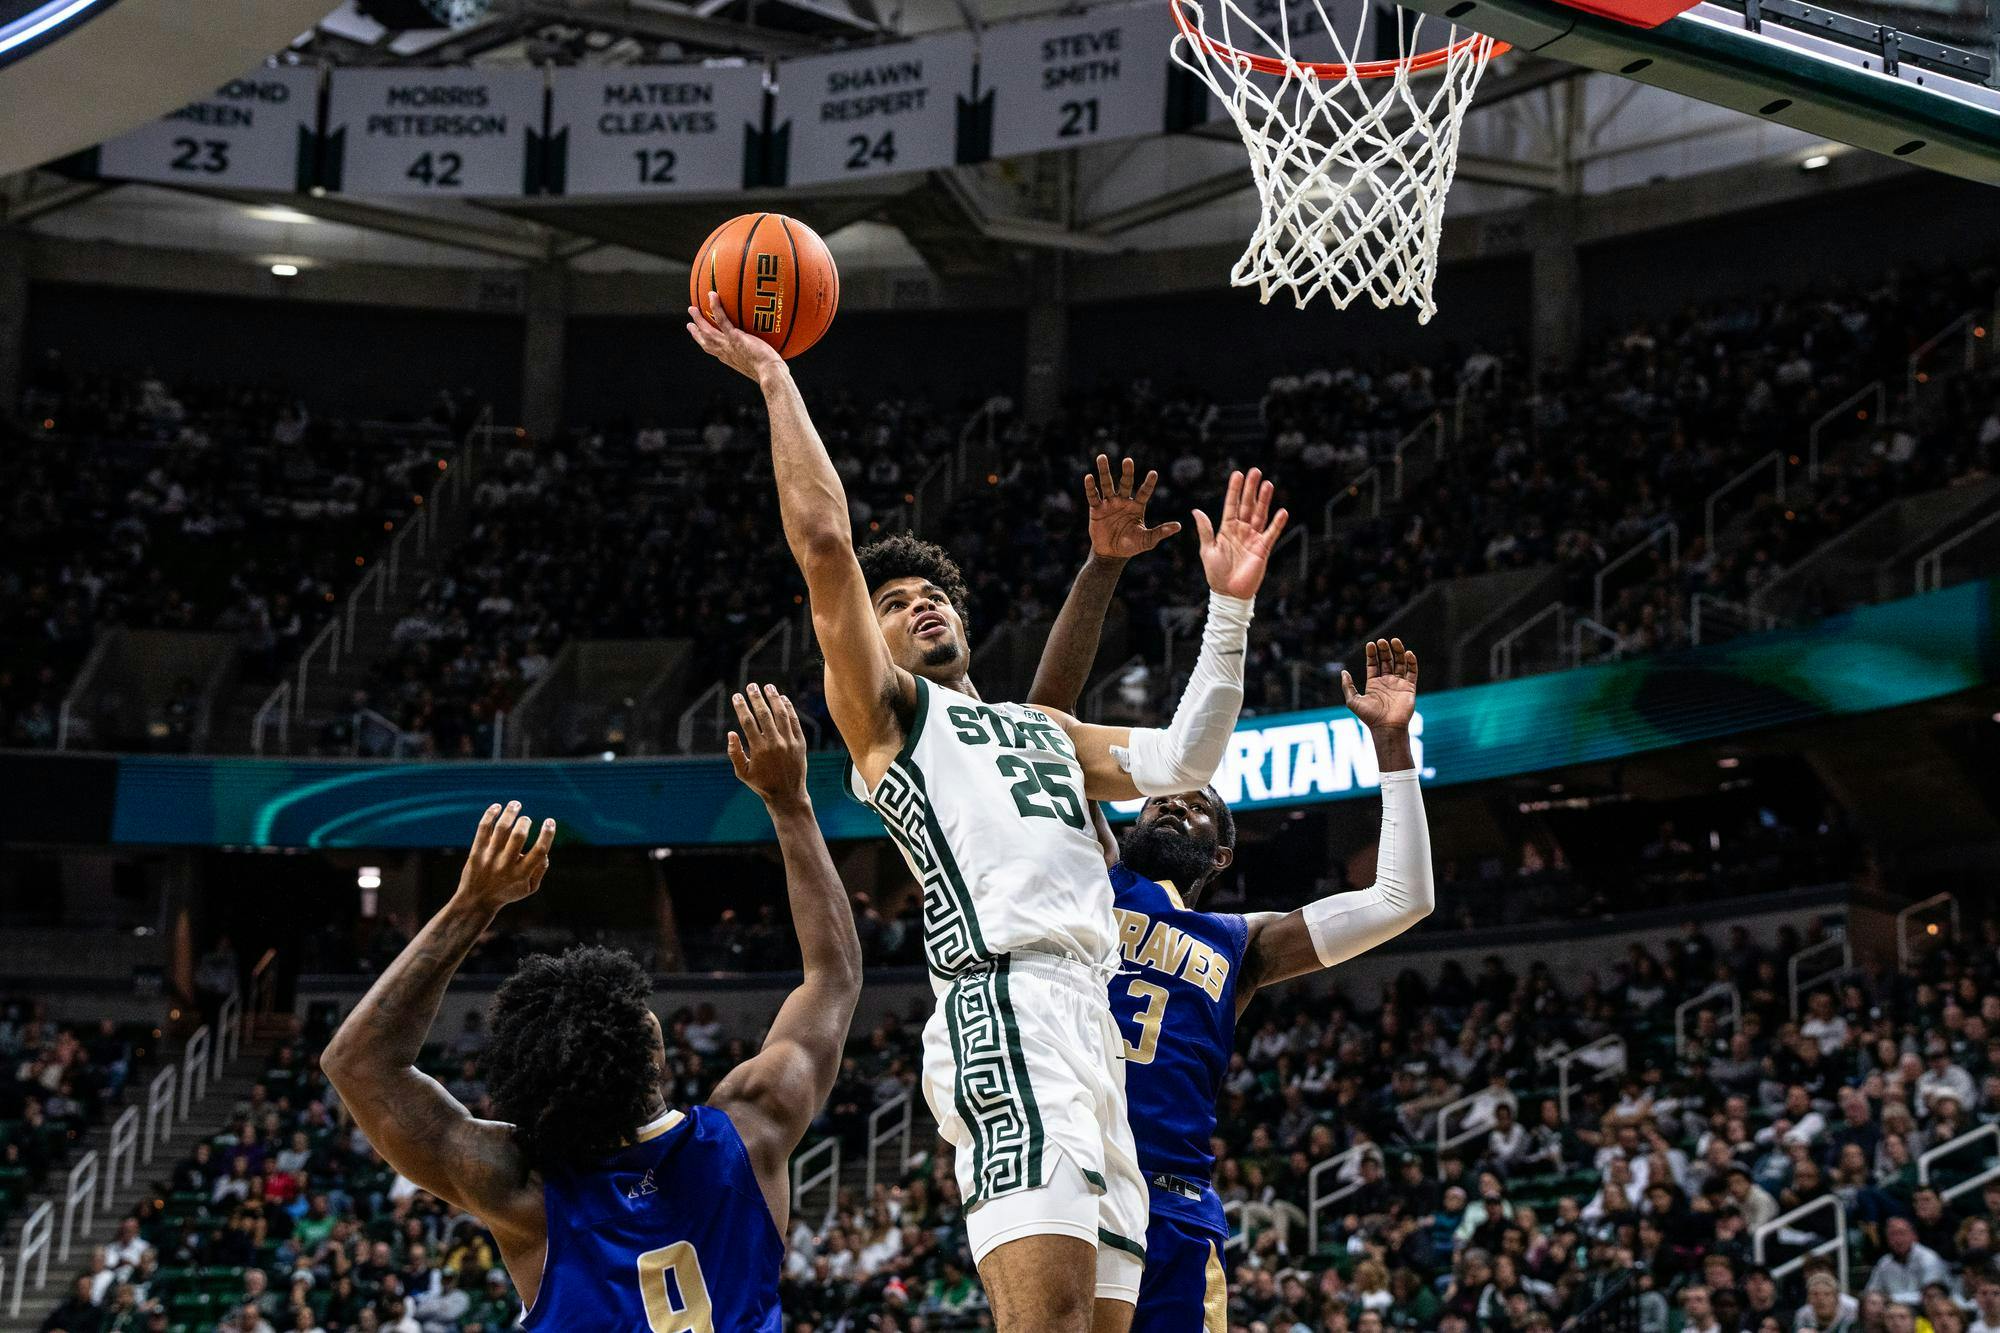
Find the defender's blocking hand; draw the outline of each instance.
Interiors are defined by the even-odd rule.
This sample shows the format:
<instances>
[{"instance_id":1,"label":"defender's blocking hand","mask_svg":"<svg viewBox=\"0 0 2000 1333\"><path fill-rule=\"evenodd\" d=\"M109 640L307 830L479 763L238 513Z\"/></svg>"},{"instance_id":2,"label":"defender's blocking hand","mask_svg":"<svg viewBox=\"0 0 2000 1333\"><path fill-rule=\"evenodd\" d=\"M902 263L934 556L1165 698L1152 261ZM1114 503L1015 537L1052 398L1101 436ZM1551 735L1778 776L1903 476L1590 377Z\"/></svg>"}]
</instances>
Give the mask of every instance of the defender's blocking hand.
<instances>
[{"instance_id":1,"label":"defender's blocking hand","mask_svg":"<svg viewBox=\"0 0 2000 1333\"><path fill-rule=\"evenodd\" d=\"M1419 663L1414 651L1407 650L1400 638L1372 641L1365 645L1365 692L1357 691L1350 673L1342 671L1344 700L1349 710L1373 732L1406 729L1414 716Z\"/></svg>"},{"instance_id":2,"label":"defender's blocking hand","mask_svg":"<svg viewBox=\"0 0 2000 1333\"><path fill-rule=\"evenodd\" d=\"M1145 512L1158 480L1158 471L1150 471L1135 486L1136 466L1131 458L1124 459L1118 479L1114 480L1108 456L1098 454L1095 474L1085 474L1084 487L1088 513L1088 527L1093 556L1124 560L1146 552L1180 531L1179 522L1168 522L1152 528L1146 527Z\"/></svg>"},{"instance_id":3,"label":"defender's blocking hand","mask_svg":"<svg viewBox=\"0 0 2000 1333\"><path fill-rule=\"evenodd\" d=\"M774 686L751 684L731 698L741 731L730 731L726 746L735 775L769 804L806 799L807 746L793 703Z\"/></svg>"},{"instance_id":4,"label":"defender's blocking hand","mask_svg":"<svg viewBox=\"0 0 2000 1333\"><path fill-rule=\"evenodd\" d=\"M533 821L520 813L522 803L513 800L503 807L495 803L484 812L460 879L459 892L492 911L531 895L538 889L549 864L556 828L554 819L545 819L533 847L526 845Z\"/></svg>"},{"instance_id":5,"label":"defender's blocking hand","mask_svg":"<svg viewBox=\"0 0 2000 1333\"><path fill-rule=\"evenodd\" d=\"M1288 512L1281 508L1271 515L1270 507L1275 485L1262 479L1261 469L1252 468L1246 477L1242 472L1231 472L1219 524L1214 524L1202 510L1194 511L1203 565L1210 588L1219 593L1248 600L1254 597L1265 576L1267 562L1288 522Z\"/></svg>"}]
</instances>

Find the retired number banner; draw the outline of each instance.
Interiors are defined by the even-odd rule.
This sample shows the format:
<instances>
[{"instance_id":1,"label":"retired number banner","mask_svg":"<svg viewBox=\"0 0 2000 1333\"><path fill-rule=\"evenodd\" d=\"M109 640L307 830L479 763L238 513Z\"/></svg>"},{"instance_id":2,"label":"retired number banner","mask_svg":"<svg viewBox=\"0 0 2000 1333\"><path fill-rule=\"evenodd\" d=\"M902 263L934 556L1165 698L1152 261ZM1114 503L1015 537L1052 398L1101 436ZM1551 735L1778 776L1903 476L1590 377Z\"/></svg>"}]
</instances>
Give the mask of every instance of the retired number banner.
<instances>
[{"instance_id":1,"label":"retired number banner","mask_svg":"<svg viewBox=\"0 0 2000 1333\"><path fill-rule=\"evenodd\" d=\"M533 186L531 171L543 131L544 81L538 70L431 70L340 68L331 72L325 162L326 186L350 194L496 196L526 194Z\"/></svg>"},{"instance_id":2,"label":"retired number banner","mask_svg":"<svg viewBox=\"0 0 2000 1333\"><path fill-rule=\"evenodd\" d=\"M939 168L957 163L960 120L970 104L975 42L969 33L954 33L891 45L779 62L774 121L775 184L797 185Z\"/></svg>"},{"instance_id":3,"label":"retired number banner","mask_svg":"<svg viewBox=\"0 0 2000 1333\"><path fill-rule=\"evenodd\" d=\"M1176 29L1164 5L1146 3L1093 9L1053 19L1041 19L987 28L980 49L980 86L982 99L990 98L992 155L1002 157L1164 132L1170 45Z\"/></svg>"},{"instance_id":4,"label":"retired number banner","mask_svg":"<svg viewBox=\"0 0 2000 1333\"><path fill-rule=\"evenodd\" d=\"M750 186L746 163L763 125L764 71L761 65L707 68L695 65L556 70L552 75L550 138L542 189L549 193L575 195L642 194L734 190Z\"/></svg>"},{"instance_id":5,"label":"retired number banner","mask_svg":"<svg viewBox=\"0 0 2000 1333\"><path fill-rule=\"evenodd\" d=\"M259 71L226 84L211 94L106 144L98 150L98 170L103 176L184 185L267 191L303 190L310 187L318 121L318 69L294 67Z\"/></svg>"}]
</instances>

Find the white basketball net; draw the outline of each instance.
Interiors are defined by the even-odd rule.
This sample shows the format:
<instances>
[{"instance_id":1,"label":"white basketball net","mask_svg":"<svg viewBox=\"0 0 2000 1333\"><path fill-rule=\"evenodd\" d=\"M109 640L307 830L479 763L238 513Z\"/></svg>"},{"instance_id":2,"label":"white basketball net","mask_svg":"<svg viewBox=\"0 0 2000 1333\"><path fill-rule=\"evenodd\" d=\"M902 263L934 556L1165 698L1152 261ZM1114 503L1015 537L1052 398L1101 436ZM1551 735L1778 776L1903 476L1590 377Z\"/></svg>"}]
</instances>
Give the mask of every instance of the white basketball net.
<instances>
[{"instance_id":1,"label":"white basketball net","mask_svg":"<svg viewBox=\"0 0 2000 1333\"><path fill-rule=\"evenodd\" d=\"M1257 288L1263 301L1288 288L1300 307L1323 291L1342 309L1364 293L1379 308L1413 303L1423 324L1437 311L1432 297L1446 196L1455 172L1461 125L1495 42L1449 25L1443 47L1429 52L1418 42L1426 20L1397 25L1398 60L1364 62L1357 50L1364 27L1343 35L1320 0L1276 0L1276 36L1234 0L1170 0L1182 28L1171 48L1175 61L1198 76L1228 110L1247 148L1261 201L1261 219L1231 273L1232 286ZM1325 77L1321 63L1293 57L1291 30L1317 12L1345 68ZM1261 56L1272 72L1259 72L1245 56Z\"/></svg>"}]
</instances>

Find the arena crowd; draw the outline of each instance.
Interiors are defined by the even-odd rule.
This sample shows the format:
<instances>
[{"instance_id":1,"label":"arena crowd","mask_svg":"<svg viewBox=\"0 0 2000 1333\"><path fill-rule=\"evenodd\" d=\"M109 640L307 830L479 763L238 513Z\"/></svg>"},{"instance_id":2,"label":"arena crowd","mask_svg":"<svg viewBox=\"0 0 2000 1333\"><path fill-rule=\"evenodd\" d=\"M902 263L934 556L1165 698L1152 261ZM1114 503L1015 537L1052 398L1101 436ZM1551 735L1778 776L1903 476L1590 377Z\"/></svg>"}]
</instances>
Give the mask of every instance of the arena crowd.
<instances>
[{"instance_id":1,"label":"arena crowd","mask_svg":"<svg viewBox=\"0 0 2000 1333\"><path fill-rule=\"evenodd\" d=\"M1898 402L1910 350L1962 312L1992 300L1992 268L1885 272L1876 282L1730 298L1595 336L1572 367L1536 370L1516 347L1451 349L1420 357L1355 354L1285 367L1257 404L1228 407L1195 385L1136 382L1077 393L1055 419L1031 428L1002 399L948 407L914 397L865 405L821 388L812 405L865 539L904 522L923 471L969 433L996 432L1001 462L924 520L971 576L974 637L1052 617L1084 548L1080 477L1095 453L1130 454L1161 473L1156 516L1210 504L1231 467L1263 465L1279 479L1298 528L1320 530L1334 499L1335 541L1314 540L1304 568L1280 558L1252 640L1250 709L1331 702L1341 657L1433 581L1494 570L1556 568L1571 608L1592 610L1597 570L1672 524L1679 534L1616 576L1587 656L1626 655L1685 645L1696 593L1741 603L1853 520L1900 494L1991 476L2000 446L2000 383L1989 368ZM61 698L95 635L111 625L225 629L239 634L249 671L285 668L356 573L353 560L402 517L470 422L470 400L443 398L428 415L433 432L378 434L316 419L307 405L272 389L167 385L154 375L102 376L49 362L36 369L22 412L26 482L10 498L0 577L0 735L17 746L53 744ZM497 721L576 637L687 637L692 692L733 672L746 647L799 607L803 589L780 547L761 413L744 394L711 402L695 420L608 423L499 447L476 488L471 536L397 624L364 692L318 736L324 749L445 757L490 754ZM1201 605L1194 544L1183 540L1132 566L1120 591L1143 670L1122 683L1116 707L1144 716L1170 695L1165 646ZM1706 497L1773 449L1797 456L1815 419L1877 377L1892 387L1890 423L1860 421L1830 432L1817 484L1791 463L1786 501L1767 494L1726 514L1712 551L1703 532ZM1406 455L1405 494L1373 518L1369 490L1341 499L1351 484L1442 412L1443 458L1424 443ZM809 721L824 727L812 682L793 682ZM185 748L171 716L146 743Z\"/></svg>"},{"instance_id":2,"label":"arena crowd","mask_svg":"<svg viewBox=\"0 0 2000 1333\"><path fill-rule=\"evenodd\" d=\"M1342 1333L1363 1328L1526 1333L1614 1304L1646 1332L1982 1333L2000 1326L2000 1179L1982 1181L1996 1154L1984 1137L1926 1167L1925 1155L2000 1121L2000 923L1985 921L1978 937L1935 951L1906 973L1873 965L1808 992L1794 1017L1784 964L1819 931L1760 947L1739 927L1713 938L1693 922L1599 972L1514 971L1499 957L1401 974L1377 996L1301 987L1274 991L1245 1012L1218 1117L1216 1184L1232 1213L1229 1318L1233 1333ZM518 1311L491 1241L473 1221L396 1177L346 1122L314 1063L323 1030L274 1047L252 1095L189 1151L70 1283L44 1330L393 1330L447 1333L508 1327ZM783 1276L792 1333L979 1328L988 1322L948 1161L927 1147L864 1195L852 1170L829 1208L795 1217ZM918 1024L892 1019L857 1037L815 1133L840 1137L859 1162L869 1110L914 1088ZM750 1047L757 1034L729 1032L710 1010L668 1015L669 1101L697 1102ZM483 1031L475 1018L427 1047L424 1062L467 1106L481 1107ZM1557 1057L1610 1035L1624 1039L1625 1064L1578 1067L1566 1115L1553 1074ZM1720 981L1738 988L1741 1022L1723 1002L1693 1012L1678 1050L1673 1019L1679 1002ZM1327 1161L1336 1191L1312 1229L1309 1177ZM81 1039L42 1026L39 1039L51 1054ZM1821 1206L1758 1239L1767 1224L1822 1200ZM1440 1113L1453 1146L1438 1153Z\"/></svg>"}]
</instances>

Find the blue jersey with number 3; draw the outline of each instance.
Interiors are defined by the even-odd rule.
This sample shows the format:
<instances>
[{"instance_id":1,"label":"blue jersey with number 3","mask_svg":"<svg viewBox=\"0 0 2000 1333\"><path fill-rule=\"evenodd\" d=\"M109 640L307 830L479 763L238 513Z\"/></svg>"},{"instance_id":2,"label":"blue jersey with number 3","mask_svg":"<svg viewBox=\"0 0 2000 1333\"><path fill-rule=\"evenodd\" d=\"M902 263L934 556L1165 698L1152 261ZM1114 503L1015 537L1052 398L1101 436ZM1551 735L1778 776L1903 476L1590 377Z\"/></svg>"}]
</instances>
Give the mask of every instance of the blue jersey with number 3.
<instances>
[{"instance_id":1,"label":"blue jersey with number 3","mask_svg":"<svg viewBox=\"0 0 2000 1333\"><path fill-rule=\"evenodd\" d=\"M544 1180L547 1252L540 1289L525 1327L552 1330L609 1330L660 1333L782 1333L778 1294L783 1245L739 1134L724 1112L699 1105L686 1113L673 1112L641 1130L636 1140L590 1170L552 1175Z\"/></svg>"},{"instance_id":2,"label":"blue jersey with number 3","mask_svg":"<svg viewBox=\"0 0 2000 1333\"><path fill-rule=\"evenodd\" d=\"M1210 1186L1214 1163L1210 1142L1216 1126L1216 1105L1233 1047L1237 981L1248 939L1243 916L1188 910L1174 890L1137 874L1121 863L1111 868L1122 968L1109 984L1111 1007L1127 1042L1126 1086L1130 1120L1141 1168L1150 1181L1152 1210L1207 1223L1219 1232L1225 1227L1220 1201ZM1200 1189L1200 1199L1154 1179L1163 1175Z\"/></svg>"}]
</instances>

